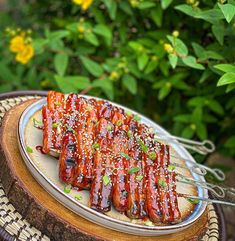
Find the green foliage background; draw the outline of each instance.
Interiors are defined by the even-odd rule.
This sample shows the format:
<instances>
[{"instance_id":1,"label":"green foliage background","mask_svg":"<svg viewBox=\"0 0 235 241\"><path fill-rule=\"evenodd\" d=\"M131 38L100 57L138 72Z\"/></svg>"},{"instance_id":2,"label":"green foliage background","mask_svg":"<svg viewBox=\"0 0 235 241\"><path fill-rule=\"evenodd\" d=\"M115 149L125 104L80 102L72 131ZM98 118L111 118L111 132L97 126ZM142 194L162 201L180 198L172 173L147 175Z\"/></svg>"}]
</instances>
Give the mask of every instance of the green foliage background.
<instances>
[{"instance_id":1,"label":"green foliage background","mask_svg":"<svg viewBox=\"0 0 235 241\"><path fill-rule=\"evenodd\" d=\"M0 92L22 89L52 89L67 92L78 92L86 88L91 88L87 94L108 98L132 108L148 116L169 130L175 135L202 140L208 138L214 141L222 153L231 156L235 154L235 98L234 94L235 84L235 17L235 1L190 0L186 1L170 0L153 1L149 0L96 0L86 12L70 1L22 1L10 0L6 2L5 11L0 12L0 55ZM35 50L35 57L26 65L15 62L14 57L9 50L9 38L3 30L7 27L32 29L33 46ZM167 51L163 48L166 43L170 44L173 49ZM173 31L179 31L179 37L176 32L172 36Z\"/></svg>"}]
</instances>

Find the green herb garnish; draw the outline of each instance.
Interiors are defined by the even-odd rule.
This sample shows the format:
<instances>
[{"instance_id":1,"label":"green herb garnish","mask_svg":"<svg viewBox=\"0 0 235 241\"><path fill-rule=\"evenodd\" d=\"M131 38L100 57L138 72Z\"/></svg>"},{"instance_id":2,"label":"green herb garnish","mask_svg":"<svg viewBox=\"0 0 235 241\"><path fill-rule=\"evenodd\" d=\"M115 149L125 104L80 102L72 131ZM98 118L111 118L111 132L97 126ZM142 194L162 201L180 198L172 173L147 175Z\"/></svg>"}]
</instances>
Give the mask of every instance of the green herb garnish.
<instances>
[{"instance_id":1,"label":"green herb garnish","mask_svg":"<svg viewBox=\"0 0 235 241\"><path fill-rule=\"evenodd\" d=\"M57 106L60 106L61 104L57 101L53 103Z\"/></svg>"},{"instance_id":2,"label":"green herb garnish","mask_svg":"<svg viewBox=\"0 0 235 241\"><path fill-rule=\"evenodd\" d=\"M201 201L200 200L195 198L194 200L194 198L186 197L184 198L189 201L191 203L196 205L197 204Z\"/></svg>"},{"instance_id":3,"label":"green herb garnish","mask_svg":"<svg viewBox=\"0 0 235 241\"><path fill-rule=\"evenodd\" d=\"M127 134L129 138L133 136L133 134L131 130L128 130Z\"/></svg>"},{"instance_id":4,"label":"green herb garnish","mask_svg":"<svg viewBox=\"0 0 235 241\"><path fill-rule=\"evenodd\" d=\"M143 223L147 226L154 226L153 222L149 221L147 221Z\"/></svg>"},{"instance_id":5,"label":"green herb garnish","mask_svg":"<svg viewBox=\"0 0 235 241\"><path fill-rule=\"evenodd\" d=\"M127 159L127 160L131 159L129 155L123 152L118 153L123 157Z\"/></svg>"},{"instance_id":6,"label":"green herb garnish","mask_svg":"<svg viewBox=\"0 0 235 241\"><path fill-rule=\"evenodd\" d=\"M93 148L96 150L99 150L100 147L98 143L94 143L96 144L93 144Z\"/></svg>"},{"instance_id":7,"label":"green herb garnish","mask_svg":"<svg viewBox=\"0 0 235 241\"><path fill-rule=\"evenodd\" d=\"M137 143L141 146L141 150L145 153L147 153L148 149L148 148L144 143L142 140L138 140Z\"/></svg>"},{"instance_id":8,"label":"green herb garnish","mask_svg":"<svg viewBox=\"0 0 235 241\"><path fill-rule=\"evenodd\" d=\"M108 124L106 127L108 131L111 131L112 130L112 126Z\"/></svg>"},{"instance_id":9,"label":"green herb garnish","mask_svg":"<svg viewBox=\"0 0 235 241\"><path fill-rule=\"evenodd\" d=\"M149 153L149 158L152 160L156 160L157 156L157 154L156 153L152 151L152 152Z\"/></svg>"},{"instance_id":10,"label":"green herb garnish","mask_svg":"<svg viewBox=\"0 0 235 241\"><path fill-rule=\"evenodd\" d=\"M167 186L167 185L166 181L165 181L161 179L159 179L158 182L159 186L163 187L164 188L168 187Z\"/></svg>"},{"instance_id":11,"label":"green herb garnish","mask_svg":"<svg viewBox=\"0 0 235 241\"><path fill-rule=\"evenodd\" d=\"M116 123L116 127L117 125L118 127L122 125L123 123L123 121L122 120L118 120Z\"/></svg>"},{"instance_id":12,"label":"green herb garnish","mask_svg":"<svg viewBox=\"0 0 235 241\"><path fill-rule=\"evenodd\" d=\"M83 199L81 198L83 198L81 194L79 194L74 197L74 198L79 201Z\"/></svg>"},{"instance_id":13,"label":"green herb garnish","mask_svg":"<svg viewBox=\"0 0 235 241\"><path fill-rule=\"evenodd\" d=\"M140 168L137 166L135 167L134 167L128 170L128 174L132 174L139 171Z\"/></svg>"},{"instance_id":14,"label":"green herb garnish","mask_svg":"<svg viewBox=\"0 0 235 241\"><path fill-rule=\"evenodd\" d=\"M128 112L127 110L126 115L130 117L131 115L132 117L132 114L129 110Z\"/></svg>"},{"instance_id":15,"label":"green herb garnish","mask_svg":"<svg viewBox=\"0 0 235 241\"><path fill-rule=\"evenodd\" d=\"M104 175L102 179L103 179L103 182L106 187L110 182L109 176L108 175Z\"/></svg>"},{"instance_id":16,"label":"green herb garnish","mask_svg":"<svg viewBox=\"0 0 235 241\"><path fill-rule=\"evenodd\" d=\"M168 170L171 171L175 170L176 166L172 164L171 163L168 167Z\"/></svg>"},{"instance_id":17,"label":"green herb garnish","mask_svg":"<svg viewBox=\"0 0 235 241\"><path fill-rule=\"evenodd\" d=\"M72 188L72 186L71 185L68 185L64 186L64 192L66 193L70 193Z\"/></svg>"},{"instance_id":18,"label":"green herb garnish","mask_svg":"<svg viewBox=\"0 0 235 241\"><path fill-rule=\"evenodd\" d=\"M53 123L52 126L53 128L57 128L58 127L58 123Z\"/></svg>"},{"instance_id":19,"label":"green herb garnish","mask_svg":"<svg viewBox=\"0 0 235 241\"><path fill-rule=\"evenodd\" d=\"M136 180L140 182L143 178L143 176L142 175L138 175L136 178Z\"/></svg>"},{"instance_id":20,"label":"green herb garnish","mask_svg":"<svg viewBox=\"0 0 235 241\"><path fill-rule=\"evenodd\" d=\"M35 127L39 127L38 126L43 124L42 121L39 121L35 118L33 118L33 123Z\"/></svg>"},{"instance_id":21,"label":"green herb garnish","mask_svg":"<svg viewBox=\"0 0 235 241\"><path fill-rule=\"evenodd\" d=\"M27 153L33 153L33 149L31 147L27 146L26 149Z\"/></svg>"},{"instance_id":22,"label":"green herb garnish","mask_svg":"<svg viewBox=\"0 0 235 241\"><path fill-rule=\"evenodd\" d=\"M134 118L134 120L138 122L142 119L137 115L135 113Z\"/></svg>"}]
</instances>

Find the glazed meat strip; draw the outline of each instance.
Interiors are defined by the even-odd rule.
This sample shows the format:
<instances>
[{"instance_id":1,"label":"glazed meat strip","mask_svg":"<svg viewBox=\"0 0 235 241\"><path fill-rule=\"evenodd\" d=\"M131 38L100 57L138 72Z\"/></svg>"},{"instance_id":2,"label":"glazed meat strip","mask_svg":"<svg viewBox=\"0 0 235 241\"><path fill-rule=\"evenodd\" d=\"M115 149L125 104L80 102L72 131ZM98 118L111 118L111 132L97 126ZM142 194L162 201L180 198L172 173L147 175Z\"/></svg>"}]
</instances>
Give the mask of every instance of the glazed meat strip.
<instances>
[{"instance_id":1,"label":"glazed meat strip","mask_svg":"<svg viewBox=\"0 0 235 241\"><path fill-rule=\"evenodd\" d=\"M160 202L160 198L158 185L159 179L159 175L156 173L160 165L159 160L160 162L159 157L157 153L156 147L154 141L151 141L148 146L151 155L145 155L146 169L146 204L146 208L150 220L155 223L160 223L162 219L162 210Z\"/></svg>"},{"instance_id":2,"label":"glazed meat strip","mask_svg":"<svg viewBox=\"0 0 235 241\"><path fill-rule=\"evenodd\" d=\"M67 131L63 138L62 150L60 155L59 162L59 176L62 181L68 184L72 184L74 180L75 176L76 167L77 163L77 147L76 138L73 132L74 131Z\"/></svg>"},{"instance_id":3,"label":"glazed meat strip","mask_svg":"<svg viewBox=\"0 0 235 241\"><path fill-rule=\"evenodd\" d=\"M127 211L128 191L127 175L126 175L128 167L129 158L128 153L128 139L127 134L125 130L118 130L115 134L115 136L113 142L114 162L115 166L113 174L113 204L117 211L122 212L123 212Z\"/></svg>"},{"instance_id":4,"label":"glazed meat strip","mask_svg":"<svg viewBox=\"0 0 235 241\"><path fill-rule=\"evenodd\" d=\"M114 134L114 127L112 123L104 118L101 118L98 123L96 143L94 145L95 150L96 148L94 160L93 178L91 186L90 195L90 206L91 208L101 212L106 212L111 209L112 187L113 179L112 181L113 173L113 156L112 145ZM110 126L111 128L107 127Z\"/></svg>"},{"instance_id":5,"label":"glazed meat strip","mask_svg":"<svg viewBox=\"0 0 235 241\"><path fill-rule=\"evenodd\" d=\"M52 149L58 152L61 148L62 142L62 136L64 132L63 126L64 104L64 95L60 93L54 91L50 91L48 92L47 101L48 105L43 107L42 111L43 121L44 130L43 131L43 150L45 153L49 153Z\"/></svg>"}]
</instances>

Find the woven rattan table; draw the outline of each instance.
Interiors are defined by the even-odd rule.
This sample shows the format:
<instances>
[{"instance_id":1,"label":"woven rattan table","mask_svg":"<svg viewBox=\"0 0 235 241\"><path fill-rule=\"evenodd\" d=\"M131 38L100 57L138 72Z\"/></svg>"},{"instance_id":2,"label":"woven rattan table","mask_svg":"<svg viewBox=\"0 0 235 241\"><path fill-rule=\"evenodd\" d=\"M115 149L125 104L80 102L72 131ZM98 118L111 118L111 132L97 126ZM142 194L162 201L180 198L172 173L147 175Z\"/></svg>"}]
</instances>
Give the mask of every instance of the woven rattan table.
<instances>
[{"instance_id":1,"label":"woven rattan table","mask_svg":"<svg viewBox=\"0 0 235 241\"><path fill-rule=\"evenodd\" d=\"M37 241L42 240L50 240L50 238L34 227L23 218L21 214L17 212L17 211L8 199L2 186L0 180L0 240L33 240ZM224 241L226 240L226 231L223 214L219 205L208 205L208 224L206 229L204 233L193 239L193 240ZM47 92L41 91L19 91L15 92L0 94L0 125L5 113L9 110L14 106L20 103L30 99L40 98L40 96L45 96ZM187 238L184 240L188 240Z\"/></svg>"}]
</instances>

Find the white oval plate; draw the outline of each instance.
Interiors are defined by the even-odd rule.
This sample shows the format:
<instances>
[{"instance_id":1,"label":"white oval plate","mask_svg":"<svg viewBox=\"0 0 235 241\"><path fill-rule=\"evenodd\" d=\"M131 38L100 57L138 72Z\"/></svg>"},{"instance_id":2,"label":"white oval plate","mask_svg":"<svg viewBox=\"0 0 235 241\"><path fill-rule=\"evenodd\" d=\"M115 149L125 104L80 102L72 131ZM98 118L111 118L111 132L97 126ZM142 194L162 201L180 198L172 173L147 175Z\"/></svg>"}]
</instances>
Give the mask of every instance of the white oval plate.
<instances>
[{"instance_id":1,"label":"white oval plate","mask_svg":"<svg viewBox=\"0 0 235 241\"><path fill-rule=\"evenodd\" d=\"M38 145L42 145L42 131L33 127L33 118L41 119L41 107L46 104L46 98L43 98L28 107L22 114L18 124L18 138L19 148L23 158L29 170L42 187L57 200L72 211L94 223L122 232L144 236L158 236L177 232L191 225L202 215L206 207L206 202L199 202L193 210L191 214L185 218L182 222L175 224L163 226L146 226L142 221L131 220L124 215L119 213L113 209L107 214L103 214L91 209L88 205L89 191L84 190L79 192L83 199L79 201L74 198L78 193L78 191L73 190L68 194L64 192L64 184L59 180L58 173L58 160L50 156L41 154L34 148ZM122 107L125 111L129 111L140 116L142 122L155 129L156 132L160 132L166 136L170 136L170 134L156 123L138 113L120 105L112 103L115 106ZM189 159L193 162L195 162L192 156L179 143L175 143L170 146L178 155L185 159ZM197 187L196 189L198 196L204 198L208 197L207 190ZM203 177L192 172L193 179L200 181L205 181ZM180 206L188 205L189 202L182 198ZM184 183L179 185L183 193L187 188ZM27 153L27 145L33 149L33 153ZM186 162L187 166L189 167L193 164ZM85 96L87 98L93 98L95 97Z\"/></svg>"}]
</instances>

